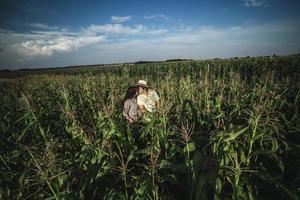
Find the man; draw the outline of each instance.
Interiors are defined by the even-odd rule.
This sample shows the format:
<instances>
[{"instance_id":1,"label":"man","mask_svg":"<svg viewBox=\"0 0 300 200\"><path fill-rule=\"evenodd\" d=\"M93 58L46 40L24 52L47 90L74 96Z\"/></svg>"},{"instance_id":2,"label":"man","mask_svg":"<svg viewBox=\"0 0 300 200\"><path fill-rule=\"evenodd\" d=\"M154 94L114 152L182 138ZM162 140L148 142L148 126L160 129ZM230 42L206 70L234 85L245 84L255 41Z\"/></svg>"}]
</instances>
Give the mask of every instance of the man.
<instances>
[{"instance_id":1,"label":"man","mask_svg":"<svg viewBox=\"0 0 300 200\"><path fill-rule=\"evenodd\" d=\"M148 112L153 113L155 113L157 110L159 98L158 94L153 90L149 88L146 81L144 80L139 80L137 84L136 85L138 88L138 92L139 94L137 98L137 103L142 113Z\"/></svg>"}]
</instances>

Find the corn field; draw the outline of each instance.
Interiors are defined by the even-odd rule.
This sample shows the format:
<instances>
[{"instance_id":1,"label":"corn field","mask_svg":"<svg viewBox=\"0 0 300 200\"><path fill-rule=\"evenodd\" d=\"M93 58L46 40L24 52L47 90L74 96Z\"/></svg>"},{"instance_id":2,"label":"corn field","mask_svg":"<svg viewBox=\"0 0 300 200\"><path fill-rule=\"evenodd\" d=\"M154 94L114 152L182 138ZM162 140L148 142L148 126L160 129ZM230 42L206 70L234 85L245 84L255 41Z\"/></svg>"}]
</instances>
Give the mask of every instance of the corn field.
<instances>
[{"instance_id":1,"label":"corn field","mask_svg":"<svg viewBox=\"0 0 300 200\"><path fill-rule=\"evenodd\" d=\"M14 78L0 78L0 149L0 199L54 199L58 200L81 199L191 199L208 200L231 199L235 200L300 199L300 56L276 57L267 57L150 63L126 65L109 69L73 74L52 73L30 74ZM128 125L122 114L122 102L127 88L135 83L140 79L147 80L151 88L155 89L160 97L160 105L159 114L147 122L143 121Z\"/></svg>"}]
</instances>

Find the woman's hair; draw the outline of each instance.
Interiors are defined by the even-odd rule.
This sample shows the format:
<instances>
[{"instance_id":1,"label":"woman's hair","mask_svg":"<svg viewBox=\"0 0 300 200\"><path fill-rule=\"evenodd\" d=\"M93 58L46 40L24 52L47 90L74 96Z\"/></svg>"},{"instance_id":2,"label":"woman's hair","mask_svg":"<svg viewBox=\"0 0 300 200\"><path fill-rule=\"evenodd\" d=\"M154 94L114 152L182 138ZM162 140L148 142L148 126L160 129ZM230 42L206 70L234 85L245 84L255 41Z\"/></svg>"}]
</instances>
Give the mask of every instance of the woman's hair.
<instances>
[{"instance_id":1,"label":"woman's hair","mask_svg":"<svg viewBox=\"0 0 300 200\"><path fill-rule=\"evenodd\" d=\"M134 98L136 96L137 88L136 86L131 86L127 89L126 94L124 100L124 102L128 99Z\"/></svg>"}]
</instances>

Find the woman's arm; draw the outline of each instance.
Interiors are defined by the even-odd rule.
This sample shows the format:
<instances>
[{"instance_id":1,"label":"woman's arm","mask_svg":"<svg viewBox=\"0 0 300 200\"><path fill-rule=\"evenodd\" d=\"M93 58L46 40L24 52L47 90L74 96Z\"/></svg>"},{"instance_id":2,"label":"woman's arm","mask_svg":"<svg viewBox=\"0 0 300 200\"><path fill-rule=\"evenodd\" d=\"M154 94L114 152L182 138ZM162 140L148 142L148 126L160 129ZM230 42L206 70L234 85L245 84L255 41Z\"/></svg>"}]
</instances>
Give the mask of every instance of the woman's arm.
<instances>
[{"instance_id":1,"label":"woman's arm","mask_svg":"<svg viewBox=\"0 0 300 200\"><path fill-rule=\"evenodd\" d=\"M125 101L124 104L123 112L123 116L128 120L130 119L129 113L130 107L129 101Z\"/></svg>"}]
</instances>

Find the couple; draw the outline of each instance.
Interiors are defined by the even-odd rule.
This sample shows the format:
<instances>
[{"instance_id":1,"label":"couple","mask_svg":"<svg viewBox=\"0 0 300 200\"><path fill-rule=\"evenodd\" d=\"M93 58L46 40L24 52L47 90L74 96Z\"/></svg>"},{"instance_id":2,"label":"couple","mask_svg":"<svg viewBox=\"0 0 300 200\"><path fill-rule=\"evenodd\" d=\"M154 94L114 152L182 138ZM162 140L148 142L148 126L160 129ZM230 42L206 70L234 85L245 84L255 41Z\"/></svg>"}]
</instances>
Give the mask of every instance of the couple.
<instances>
[{"instance_id":1,"label":"couple","mask_svg":"<svg viewBox=\"0 0 300 200\"><path fill-rule=\"evenodd\" d=\"M128 88L125 96L124 103L123 114L126 119L127 119L128 123L132 123L137 121L143 114L148 112L151 113L155 113L158 106L159 97L157 93L153 90L149 88L146 81L144 80L139 80L137 84Z\"/></svg>"}]
</instances>

